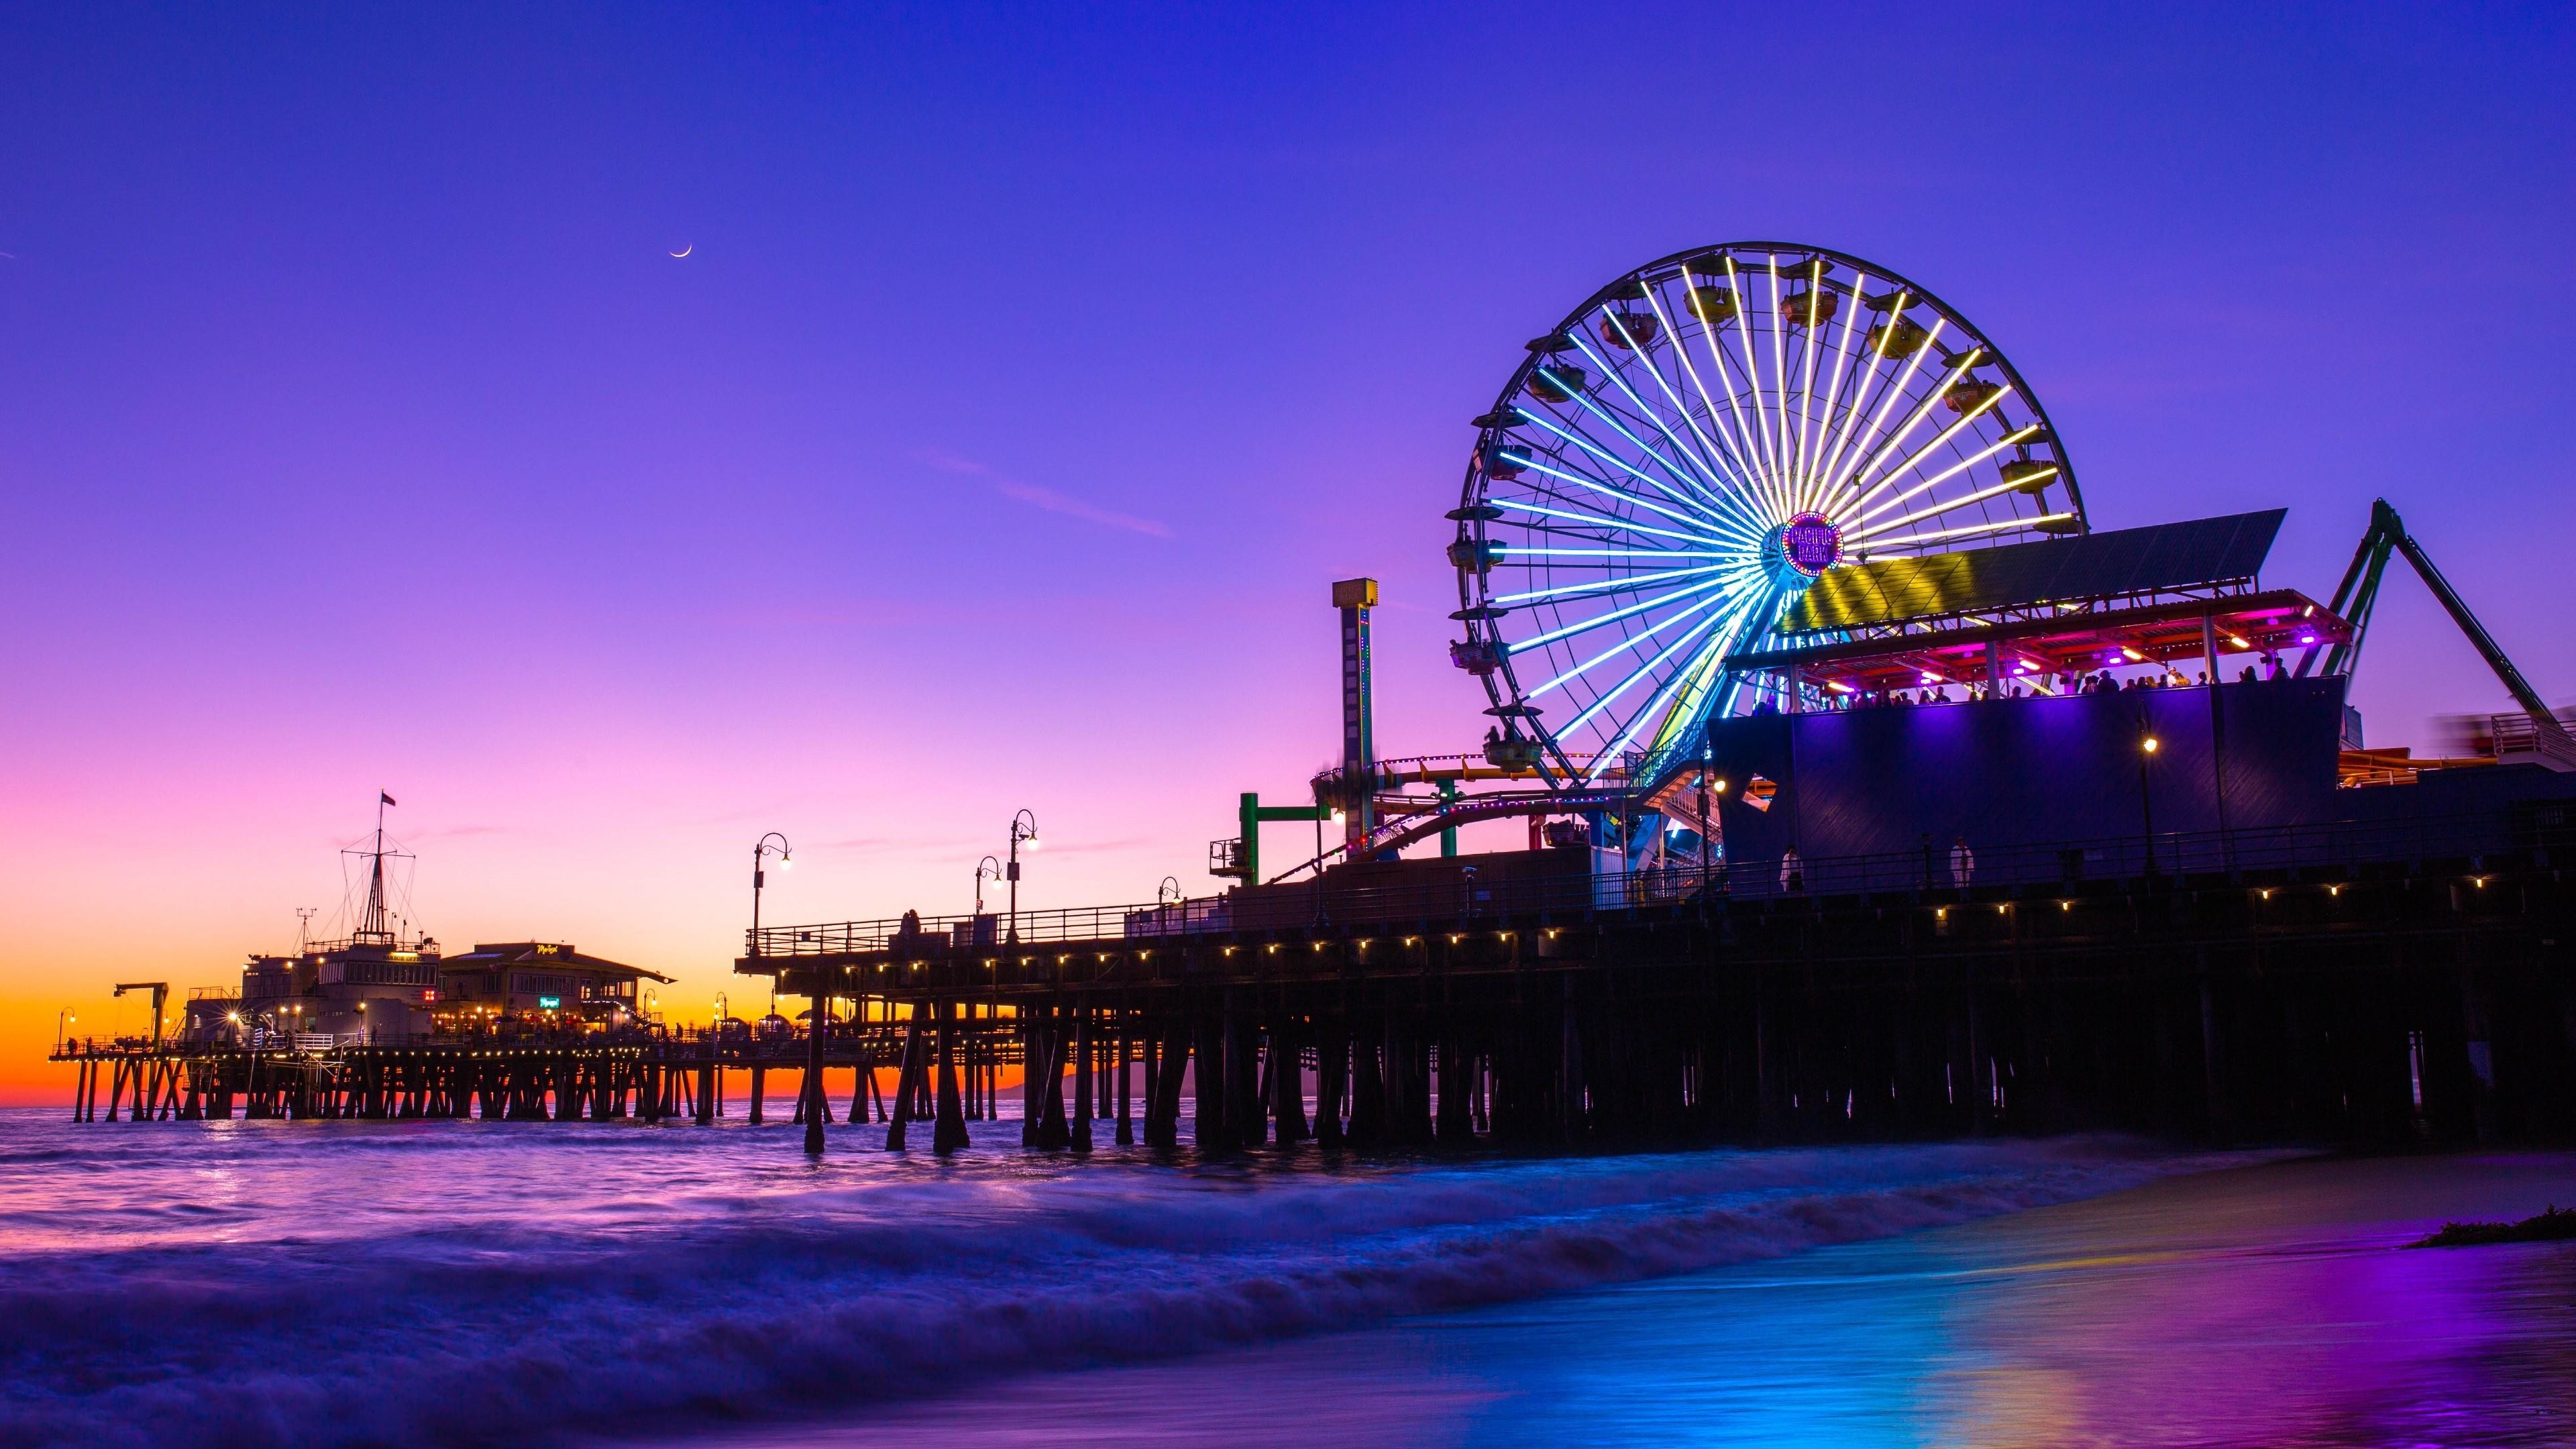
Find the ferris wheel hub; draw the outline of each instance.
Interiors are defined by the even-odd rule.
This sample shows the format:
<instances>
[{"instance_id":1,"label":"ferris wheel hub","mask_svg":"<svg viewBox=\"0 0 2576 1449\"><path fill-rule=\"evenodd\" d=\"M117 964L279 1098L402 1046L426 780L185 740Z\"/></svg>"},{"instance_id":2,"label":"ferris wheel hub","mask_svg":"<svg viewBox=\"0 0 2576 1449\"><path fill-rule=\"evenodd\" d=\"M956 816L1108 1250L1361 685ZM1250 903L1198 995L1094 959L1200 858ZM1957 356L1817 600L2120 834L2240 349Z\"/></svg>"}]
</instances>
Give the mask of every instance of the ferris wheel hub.
<instances>
[{"instance_id":1,"label":"ferris wheel hub","mask_svg":"<svg viewBox=\"0 0 2576 1449\"><path fill-rule=\"evenodd\" d=\"M1842 558L1842 529L1823 515L1810 511L1797 514L1773 530L1765 549L1766 559L1775 563L1775 576L1784 568L1796 578L1787 581L1810 580L1820 576Z\"/></svg>"}]
</instances>

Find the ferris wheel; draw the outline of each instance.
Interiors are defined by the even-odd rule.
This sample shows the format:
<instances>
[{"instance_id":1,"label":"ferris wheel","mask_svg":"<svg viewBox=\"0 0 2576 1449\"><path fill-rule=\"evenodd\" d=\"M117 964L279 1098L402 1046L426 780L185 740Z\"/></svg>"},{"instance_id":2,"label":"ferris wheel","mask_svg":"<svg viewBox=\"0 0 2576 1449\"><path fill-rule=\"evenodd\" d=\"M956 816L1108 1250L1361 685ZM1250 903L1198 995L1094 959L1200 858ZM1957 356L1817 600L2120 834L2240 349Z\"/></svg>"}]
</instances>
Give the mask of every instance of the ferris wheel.
<instances>
[{"instance_id":1,"label":"ferris wheel","mask_svg":"<svg viewBox=\"0 0 2576 1449\"><path fill-rule=\"evenodd\" d=\"M1779 242L1742 242L1677 253L1617 278L1536 341L1478 428L1451 545L1467 639L1451 646L1454 662L1482 677L1501 723L1488 747L1523 748L1544 773L1578 784L1688 740L1701 720L1753 707L1752 693L1723 660L1758 647L1814 582L1838 564L1918 557L2088 530L2072 466L2043 409L2006 357L1951 307L1891 270L1838 252Z\"/></svg>"}]
</instances>

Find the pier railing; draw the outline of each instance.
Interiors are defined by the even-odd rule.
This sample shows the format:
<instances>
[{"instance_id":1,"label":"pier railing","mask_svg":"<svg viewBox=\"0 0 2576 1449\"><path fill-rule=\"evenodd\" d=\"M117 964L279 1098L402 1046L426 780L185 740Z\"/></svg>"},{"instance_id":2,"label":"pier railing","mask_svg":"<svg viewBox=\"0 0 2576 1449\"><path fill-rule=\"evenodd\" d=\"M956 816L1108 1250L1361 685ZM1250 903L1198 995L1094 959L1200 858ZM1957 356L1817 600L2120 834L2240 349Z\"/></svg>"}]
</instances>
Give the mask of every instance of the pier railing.
<instances>
[{"instance_id":1,"label":"pier railing","mask_svg":"<svg viewBox=\"0 0 2576 1449\"><path fill-rule=\"evenodd\" d=\"M2080 893L2113 883L2160 879L2260 881L2294 872L2309 879L2359 878L2379 869L2439 870L2447 864L2466 876L2576 850L2576 802L2541 802L2518 810L2198 832L2167 832L1973 849L1965 872L1954 869L1951 843L1934 841L1914 850L1814 858L1681 862L1635 871L1482 881L1471 874L1387 887L1344 887L1326 879L1262 889L1257 906L1239 895L976 916L921 916L762 928L746 937L748 958L784 959L882 953L900 960L988 954L1015 946L1139 939L1362 921L1491 919L1661 906L1708 897L1744 901L1927 892L1969 897ZM1299 890L1308 893L1308 909L1299 915Z\"/></svg>"},{"instance_id":2,"label":"pier railing","mask_svg":"<svg viewBox=\"0 0 2576 1449\"><path fill-rule=\"evenodd\" d=\"M573 1052L642 1054L658 1060L733 1066L799 1064L807 1051L808 1019L756 1021L733 1019L715 1026L634 1025L607 1031L536 1030L498 1033L487 1030L396 1032L373 1028L359 1033L261 1032L188 1036L67 1036L52 1046L50 1061L132 1059L177 1060L258 1056L275 1059L342 1057L423 1048L496 1056ZM864 1052L883 1057L898 1042L905 1023L888 1019L853 1021L835 1016L826 1026L826 1044L837 1054ZM846 1064L838 1054L832 1064Z\"/></svg>"}]
</instances>

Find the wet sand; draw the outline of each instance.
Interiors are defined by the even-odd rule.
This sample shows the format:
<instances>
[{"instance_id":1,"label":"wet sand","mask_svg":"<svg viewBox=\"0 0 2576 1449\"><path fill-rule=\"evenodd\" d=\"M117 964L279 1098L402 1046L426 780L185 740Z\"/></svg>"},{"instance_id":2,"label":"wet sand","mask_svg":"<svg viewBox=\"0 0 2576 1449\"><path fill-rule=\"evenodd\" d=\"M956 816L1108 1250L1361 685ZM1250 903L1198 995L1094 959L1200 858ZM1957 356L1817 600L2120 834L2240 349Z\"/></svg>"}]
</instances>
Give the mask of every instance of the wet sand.
<instances>
[{"instance_id":1,"label":"wet sand","mask_svg":"<svg viewBox=\"0 0 2576 1449\"><path fill-rule=\"evenodd\" d=\"M1657 1443L1797 1445L2557 1445L2576 1443L2576 1242L2415 1251L2402 1247L2448 1218L2516 1218L2576 1200L2576 1153L2275 1162L2169 1179L2103 1197L1764 1261L1148 1366L1053 1373L983 1385L953 1398L704 1440L732 1446L947 1444L1503 1445Z\"/></svg>"}]
</instances>

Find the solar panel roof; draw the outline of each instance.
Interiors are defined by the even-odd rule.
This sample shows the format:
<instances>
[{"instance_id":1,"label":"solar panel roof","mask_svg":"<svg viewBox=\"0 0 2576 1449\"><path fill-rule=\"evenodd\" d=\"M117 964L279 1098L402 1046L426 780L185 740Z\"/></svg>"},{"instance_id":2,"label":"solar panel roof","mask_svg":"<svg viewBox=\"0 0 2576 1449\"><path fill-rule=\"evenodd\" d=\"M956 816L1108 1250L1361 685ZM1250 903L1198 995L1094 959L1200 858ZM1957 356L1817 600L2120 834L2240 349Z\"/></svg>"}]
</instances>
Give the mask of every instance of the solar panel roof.
<instances>
[{"instance_id":1,"label":"solar panel roof","mask_svg":"<svg viewBox=\"0 0 2576 1449\"><path fill-rule=\"evenodd\" d=\"M1905 619L1991 610L2252 578L2258 573L2287 510L2275 510L2110 531L1931 556L1839 565L1825 572L1780 622L1781 633L1799 633L1881 625Z\"/></svg>"}]
</instances>

